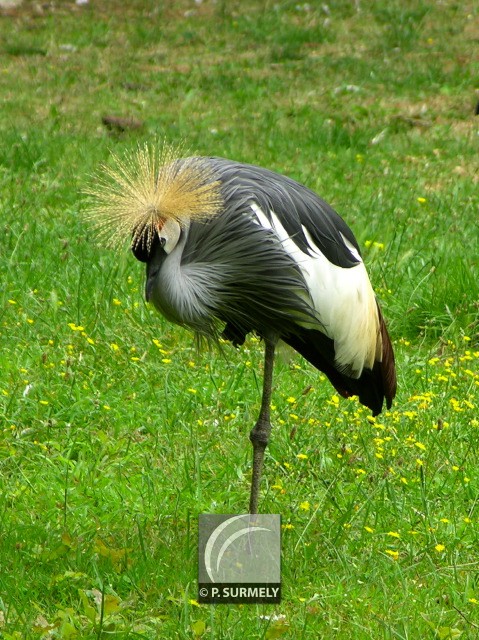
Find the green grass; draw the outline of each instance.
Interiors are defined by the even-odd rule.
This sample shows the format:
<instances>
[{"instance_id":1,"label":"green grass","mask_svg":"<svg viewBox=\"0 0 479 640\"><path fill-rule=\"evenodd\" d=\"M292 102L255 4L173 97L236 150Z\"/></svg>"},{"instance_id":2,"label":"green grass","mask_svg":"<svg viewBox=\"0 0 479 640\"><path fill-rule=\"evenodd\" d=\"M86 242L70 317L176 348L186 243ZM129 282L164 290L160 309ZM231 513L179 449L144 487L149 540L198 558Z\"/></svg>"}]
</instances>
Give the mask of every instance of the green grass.
<instances>
[{"instance_id":1,"label":"green grass","mask_svg":"<svg viewBox=\"0 0 479 640\"><path fill-rule=\"evenodd\" d=\"M1 304L0 309L0 636L6 638L352 638L362 639L476 638L479 624L479 469L478 195L477 120L473 116L479 12L474 3L391 1L316 3L229 2L123 3L112 1L81 6L61 1L40 6L28 2L0 17L0 90L3 98L0 143ZM100 163L142 141L165 137L199 152L265 165L308 184L334 205L352 227L360 243L393 338L398 365L399 393L393 408L372 421L356 401L338 401L325 379L297 356L276 360L272 442L267 453L261 510L283 515L283 602L278 606L198 606L196 602L197 513L242 513L247 507L250 472L249 432L259 408L263 346L251 337L242 350L196 352L191 335L159 318L143 301L143 271L130 254L118 255L98 247L82 218L83 190ZM100 122L103 115L139 118L143 129L109 135Z\"/></svg>"}]
</instances>

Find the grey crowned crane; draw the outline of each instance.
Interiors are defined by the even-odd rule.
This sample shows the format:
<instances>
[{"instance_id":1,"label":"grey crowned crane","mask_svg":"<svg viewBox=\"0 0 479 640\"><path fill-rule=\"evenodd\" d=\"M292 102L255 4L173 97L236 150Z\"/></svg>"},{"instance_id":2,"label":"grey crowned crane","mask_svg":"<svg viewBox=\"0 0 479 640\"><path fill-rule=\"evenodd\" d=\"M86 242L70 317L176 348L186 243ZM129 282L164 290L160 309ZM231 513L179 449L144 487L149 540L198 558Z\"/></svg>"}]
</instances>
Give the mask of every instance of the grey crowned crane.
<instances>
[{"instance_id":1,"label":"grey crowned crane","mask_svg":"<svg viewBox=\"0 0 479 640\"><path fill-rule=\"evenodd\" d=\"M263 339L265 346L263 390L260 414L250 434L253 450L253 467L249 512L256 514L264 454L271 432L270 409L275 348L279 340L284 341L326 375L338 393L345 398L354 395L376 415L382 411L384 400L389 409L396 392L396 378L393 349L354 235L339 215L313 191L289 178L266 169L221 158L199 157L178 158L176 150L165 146L159 154L145 145L123 160L116 158L113 167L105 166L88 192L93 201L87 216L93 221L101 238L111 245L130 237L133 255L146 265L146 298L169 320L210 339L224 338L239 347L249 332L254 332Z\"/></svg>"}]
</instances>

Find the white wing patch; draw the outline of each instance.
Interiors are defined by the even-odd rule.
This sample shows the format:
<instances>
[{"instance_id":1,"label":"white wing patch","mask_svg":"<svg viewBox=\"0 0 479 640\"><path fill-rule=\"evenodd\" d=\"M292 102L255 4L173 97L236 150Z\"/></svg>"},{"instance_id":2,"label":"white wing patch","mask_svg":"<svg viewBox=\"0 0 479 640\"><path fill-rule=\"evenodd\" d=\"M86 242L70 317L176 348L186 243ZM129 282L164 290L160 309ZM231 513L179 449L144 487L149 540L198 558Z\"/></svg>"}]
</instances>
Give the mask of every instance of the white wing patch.
<instances>
[{"instance_id":1,"label":"white wing patch","mask_svg":"<svg viewBox=\"0 0 479 640\"><path fill-rule=\"evenodd\" d=\"M251 202L250 205L258 220L258 222L263 228L268 229L272 229L272 226L270 222L267 217L262 210L255 202Z\"/></svg>"},{"instance_id":2,"label":"white wing patch","mask_svg":"<svg viewBox=\"0 0 479 640\"><path fill-rule=\"evenodd\" d=\"M348 249L351 254L357 261L362 262L362 259L358 251L340 231L340 235L345 245Z\"/></svg>"},{"instance_id":3,"label":"white wing patch","mask_svg":"<svg viewBox=\"0 0 479 640\"><path fill-rule=\"evenodd\" d=\"M302 227L312 255L304 254L289 236L275 213L271 211L271 222L256 203L251 203L251 207L257 218L260 225L275 232L286 252L293 258L300 268L305 279L318 320L317 324L312 321L307 323L301 322L301 326L320 330L335 342L335 363L340 371L353 377L359 377L364 367L372 368L375 360L381 360L382 349L376 300L365 267L357 250L346 238L342 237L344 243L358 264L349 268L342 268L331 263L318 248L307 228Z\"/></svg>"}]
</instances>

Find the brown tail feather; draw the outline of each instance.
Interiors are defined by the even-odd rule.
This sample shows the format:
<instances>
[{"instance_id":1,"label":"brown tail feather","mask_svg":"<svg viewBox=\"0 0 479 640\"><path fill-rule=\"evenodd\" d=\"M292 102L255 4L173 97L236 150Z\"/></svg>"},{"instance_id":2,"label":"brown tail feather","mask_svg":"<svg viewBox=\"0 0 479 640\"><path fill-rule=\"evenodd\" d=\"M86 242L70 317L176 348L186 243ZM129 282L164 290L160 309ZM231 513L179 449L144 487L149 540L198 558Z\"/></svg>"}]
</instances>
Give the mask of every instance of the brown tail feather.
<instances>
[{"instance_id":1,"label":"brown tail feather","mask_svg":"<svg viewBox=\"0 0 479 640\"><path fill-rule=\"evenodd\" d=\"M318 330L302 329L295 335L282 336L283 340L292 347L318 369L324 372L338 393L344 397L348 397L352 395L357 395L361 403L371 409L374 415L378 415L382 409L384 397L389 409L394 394L389 387L386 387L383 377L382 363L377 362L372 370L365 368L359 378L352 378L338 371L334 363L334 342ZM390 352L392 356L392 349L389 342ZM392 368L394 378L394 362Z\"/></svg>"},{"instance_id":2,"label":"brown tail feather","mask_svg":"<svg viewBox=\"0 0 479 640\"><path fill-rule=\"evenodd\" d=\"M374 415L378 415L382 410L384 399L389 410L396 393L396 376L394 355L392 346L380 308L377 305L379 324L379 330L382 343L382 351L374 365L372 370L365 368L359 378L352 378L338 371L334 362L334 342L318 330L302 329L295 335L282 336L283 340L291 346L317 368L325 373L339 394L345 397L357 395L361 403L371 409Z\"/></svg>"},{"instance_id":3,"label":"brown tail feather","mask_svg":"<svg viewBox=\"0 0 479 640\"><path fill-rule=\"evenodd\" d=\"M382 340L382 350L381 371L381 375L383 383L384 394L386 401L387 408L390 408L393 400L396 394L397 387L397 383L394 353L387 329L379 305L378 306L378 313L380 324L380 332Z\"/></svg>"}]
</instances>

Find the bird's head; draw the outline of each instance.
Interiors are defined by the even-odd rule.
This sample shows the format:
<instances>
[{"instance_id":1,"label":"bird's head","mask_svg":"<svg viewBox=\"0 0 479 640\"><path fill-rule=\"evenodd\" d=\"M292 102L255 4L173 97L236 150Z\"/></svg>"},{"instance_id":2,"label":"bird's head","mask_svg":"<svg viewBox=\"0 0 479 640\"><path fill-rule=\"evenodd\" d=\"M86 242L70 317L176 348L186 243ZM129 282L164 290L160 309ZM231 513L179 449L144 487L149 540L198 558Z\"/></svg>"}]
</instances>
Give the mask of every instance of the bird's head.
<instances>
[{"instance_id":1,"label":"bird's head","mask_svg":"<svg viewBox=\"0 0 479 640\"><path fill-rule=\"evenodd\" d=\"M167 255L174 249L177 244L180 237L182 228L180 224L174 219L159 218L155 226L152 237L149 236L144 233L132 233L131 250L136 259L141 262L148 263L153 255L160 249Z\"/></svg>"},{"instance_id":2,"label":"bird's head","mask_svg":"<svg viewBox=\"0 0 479 640\"><path fill-rule=\"evenodd\" d=\"M85 191L91 198L85 217L92 222L103 245L118 246L128 239L135 257L142 262L148 262L154 251L161 247L166 254L170 253L178 242L182 229L194 221L204 221L220 213L223 207L220 183L215 174L208 159L200 157L179 158L181 149L164 145L158 150L145 145L123 159L113 155L113 165L103 166L93 185Z\"/></svg>"}]
</instances>

